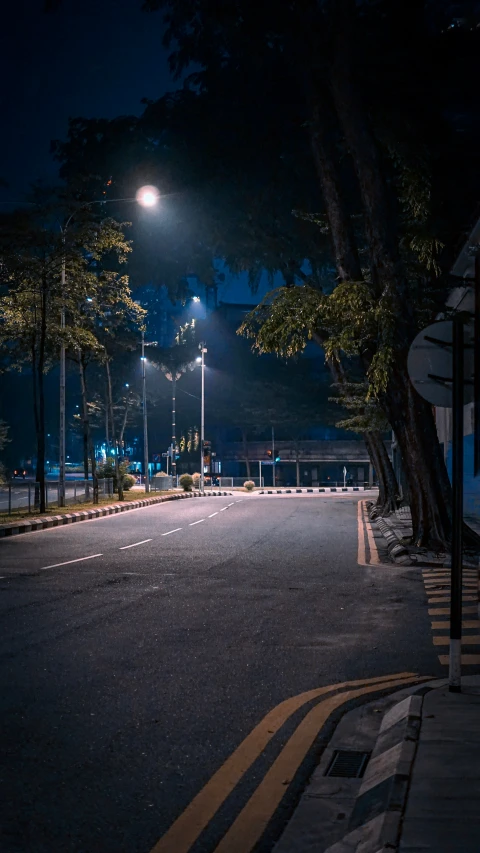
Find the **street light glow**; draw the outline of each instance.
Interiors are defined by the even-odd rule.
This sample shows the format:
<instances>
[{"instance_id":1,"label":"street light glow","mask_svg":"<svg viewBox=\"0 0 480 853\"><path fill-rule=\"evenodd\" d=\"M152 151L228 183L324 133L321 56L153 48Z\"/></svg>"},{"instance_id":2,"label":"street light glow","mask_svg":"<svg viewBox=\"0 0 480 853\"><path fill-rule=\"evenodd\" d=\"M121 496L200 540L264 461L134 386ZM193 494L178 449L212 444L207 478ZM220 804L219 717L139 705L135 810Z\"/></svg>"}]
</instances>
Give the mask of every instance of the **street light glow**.
<instances>
[{"instance_id":1,"label":"street light glow","mask_svg":"<svg viewBox=\"0 0 480 853\"><path fill-rule=\"evenodd\" d=\"M155 206L158 202L159 198L159 190L154 186L149 185L141 187L137 192L136 195L136 201L142 206L147 207L151 207Z\"/></svg>"},{"instance_id":2,"label":"street light glow","mask_svg":"<svg viewBox=\"0 0 480 853\"><path fill-rule=\"evenodd\" d=\"M199 357L196 357L196 363L201 363L202 359L201 356L197 356Z\"/></svg>"},{"instance_id":3,"label":"street light glow","mask_svg":"<svg viewBox=\"0 0 480 853\"><path fill-rule=\"evenodd\" d=\"M192 301L197 303L200 302L200 297L198 296L193 296L193 297Z\"/></svg>"}]
</instances>

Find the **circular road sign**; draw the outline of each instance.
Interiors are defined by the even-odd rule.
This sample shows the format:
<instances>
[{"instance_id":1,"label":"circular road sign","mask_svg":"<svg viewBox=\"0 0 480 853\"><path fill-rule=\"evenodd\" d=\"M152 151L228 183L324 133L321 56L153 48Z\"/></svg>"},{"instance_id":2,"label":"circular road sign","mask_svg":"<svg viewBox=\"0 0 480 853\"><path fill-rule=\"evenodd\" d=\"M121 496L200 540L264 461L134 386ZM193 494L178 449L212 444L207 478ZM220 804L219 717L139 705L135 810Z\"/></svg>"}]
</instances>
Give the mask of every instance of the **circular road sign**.
<instances>
[{"instance_id":1,"label":"circular road sign","mask_svg":"<svg viewBox=\"0 0 480 853\"><path fill-rule=\"evenodd\" d=\"M411 382L419 394L430 403L438 407L452 408L453 356L453 321L446 320L433 323L417 335L409 350L407 366ZM474 339L474 323L464 323L464 404L472 402L474 395L473 377L474 363L473 345Z\"/></svg>"}]
</instances>

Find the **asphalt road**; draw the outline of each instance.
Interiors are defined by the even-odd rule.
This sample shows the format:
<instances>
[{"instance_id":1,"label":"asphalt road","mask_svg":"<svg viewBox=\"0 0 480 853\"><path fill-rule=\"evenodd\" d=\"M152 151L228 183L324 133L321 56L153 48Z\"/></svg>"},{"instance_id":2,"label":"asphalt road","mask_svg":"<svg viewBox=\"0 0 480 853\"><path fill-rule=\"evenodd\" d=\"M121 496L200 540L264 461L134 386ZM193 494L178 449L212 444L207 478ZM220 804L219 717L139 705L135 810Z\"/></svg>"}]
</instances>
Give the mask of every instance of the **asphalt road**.
<instances>
[{"instance_id":1,"label":"asphalt road","mask_svg":"<svg viewBox=\"0 0 480 853\"><path fill-rule=\"evenodd\" d=\"M357 566L357 496L253 496L237 494L167 503L97 520L0 541L1 635L0 670L0 710L2 722L0 850L10 853L148 853L214 773L271 708L291 696L331 683L410 670L428 674L441 674L431 637L420 570ZM211 853L299 721L295 714L263 751L191 849L192 853ZM258 850L269 851L315 759L314 751L302 767Z\"/></svg>"}]
</instances>

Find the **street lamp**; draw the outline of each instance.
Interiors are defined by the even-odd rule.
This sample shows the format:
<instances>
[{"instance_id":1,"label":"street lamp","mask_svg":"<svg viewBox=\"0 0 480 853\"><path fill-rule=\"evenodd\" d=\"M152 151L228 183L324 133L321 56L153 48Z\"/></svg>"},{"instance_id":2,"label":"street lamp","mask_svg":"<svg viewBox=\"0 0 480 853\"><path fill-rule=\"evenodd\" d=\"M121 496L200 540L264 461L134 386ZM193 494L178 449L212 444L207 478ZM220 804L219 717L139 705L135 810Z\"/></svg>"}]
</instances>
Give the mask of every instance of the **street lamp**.
<instances>
[{"instance_id":1,"label":"street lamp","mask_svg":"<svg viewBox=\"0 0 480 853\"><path fill-rule=\"evenodd\" d=\"M201 364L201 431L200 438L201 458L200 481L200 490L203 495L205 490L204 487L204 408L205 386L204 380L205 372L205 361L204 357L207 350L203 343L200 346L201 355L195 359L197 363Z\"/></svg>"},{"instance_id":2,"label":"street lamp","mask_svg":"<svg viewBox=\"0 0 480 853\"><path fill-rule=\"evenodd\" d=\"M148 436L147 413L146 388L146 368L145 345L145 334L143 329L142 331L142 354L141 358L142 364L143 400L143 421L144 443L144 457L145 479L145 493L149 493L149 473L148 462L149 458L148 451Z\"/></svg>"}]
</instances>

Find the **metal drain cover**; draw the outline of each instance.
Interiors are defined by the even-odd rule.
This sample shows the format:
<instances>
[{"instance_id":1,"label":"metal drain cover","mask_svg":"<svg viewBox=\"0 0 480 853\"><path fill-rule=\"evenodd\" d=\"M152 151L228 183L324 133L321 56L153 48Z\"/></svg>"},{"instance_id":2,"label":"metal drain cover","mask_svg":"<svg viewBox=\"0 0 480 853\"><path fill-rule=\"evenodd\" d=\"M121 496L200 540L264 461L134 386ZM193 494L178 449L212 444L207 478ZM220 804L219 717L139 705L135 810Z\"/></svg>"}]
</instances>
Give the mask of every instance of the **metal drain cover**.
<instances>
[{"instance_id":1,"label":"metal drain cover","mask_svg":"<svg viewBox=\"0 0 480 853\"><path fill-rule=\"evenodd\" d=\"M362 778L372 752L367 752L340 750L335 750L333 757L325 773L325 776L351 778Z\"/></svg>"}]
</instances>

